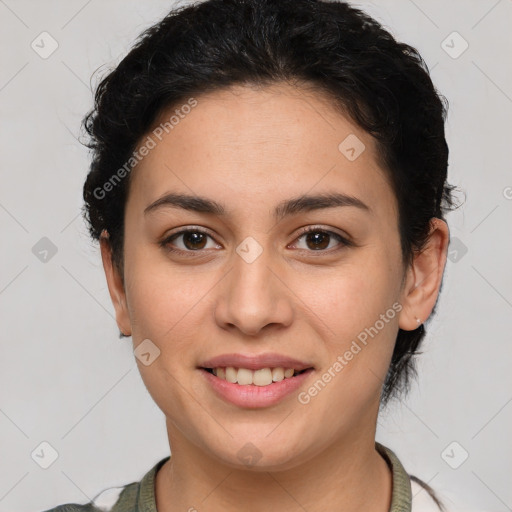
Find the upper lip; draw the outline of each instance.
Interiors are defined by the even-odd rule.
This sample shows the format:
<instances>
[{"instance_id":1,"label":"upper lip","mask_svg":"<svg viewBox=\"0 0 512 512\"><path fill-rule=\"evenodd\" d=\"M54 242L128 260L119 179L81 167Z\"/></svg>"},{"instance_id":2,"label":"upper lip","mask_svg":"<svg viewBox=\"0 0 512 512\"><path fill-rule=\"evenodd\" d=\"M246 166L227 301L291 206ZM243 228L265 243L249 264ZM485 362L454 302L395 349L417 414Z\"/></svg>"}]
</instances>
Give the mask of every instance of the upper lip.
<instances>
[{"instance_id":1,"label":"upper lip","mask_svg":"<svg viewBox=\"0 0 512 512\"><path fill-rule=\"evenodd\" d=\"M284 355L275 353L267 353L256 355L234 354L223 354L204 361L200 366L202 368L211 368L226 367L245 368L255 370L266 368L277 368L275 367L292 368L299 371L313 367L312 365Z\"/></svg>"}]
</instances>

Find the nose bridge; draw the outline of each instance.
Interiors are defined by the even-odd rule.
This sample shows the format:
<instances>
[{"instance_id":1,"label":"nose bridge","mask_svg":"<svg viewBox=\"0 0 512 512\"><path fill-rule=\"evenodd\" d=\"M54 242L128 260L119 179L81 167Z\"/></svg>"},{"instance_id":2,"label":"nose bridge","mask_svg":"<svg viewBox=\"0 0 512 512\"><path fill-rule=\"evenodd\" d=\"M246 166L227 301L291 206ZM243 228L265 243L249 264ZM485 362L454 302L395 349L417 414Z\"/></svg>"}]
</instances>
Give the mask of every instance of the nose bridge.
<instances>
[{"instance_id":1,"label":"nose bridge","mask_svg":"<svg viewBox=\"0 0 512 512\"><path fill-rule=\"evenodd\" d=\"M252 237L247 237L236 247L236 252L233 256L233 266L232 271L228 273L218 305L216 315L218 323L234 325L247 334L255 334L269 324L288 324L291 318L291 307L286 292L286 288L275 275L275 266L270 248L265 247Z\"/></svg>"}]
</instances>

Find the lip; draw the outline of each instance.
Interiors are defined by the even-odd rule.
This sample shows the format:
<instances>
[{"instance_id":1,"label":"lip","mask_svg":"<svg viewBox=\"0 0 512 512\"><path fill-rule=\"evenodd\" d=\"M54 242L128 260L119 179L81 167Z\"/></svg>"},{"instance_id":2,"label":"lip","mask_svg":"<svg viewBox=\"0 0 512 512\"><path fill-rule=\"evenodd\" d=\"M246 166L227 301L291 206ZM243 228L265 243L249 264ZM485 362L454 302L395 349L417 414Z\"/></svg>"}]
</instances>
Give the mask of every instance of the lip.
<instances>
[{"instance_id":1,"label":"lip","mask_svg":"<svg viewBox=\"0 0 512 512\"><path fill-rule=\"evenodd\" d=\"M206 381L207 385L212 388L214 392L224 400L241 408L246 408L250 409L268 407L276 404L286 397L298 390L314 371L313 367L306 367L310 368L298 375L290 378L286 378L279 382L275 382L267 386L247 385L241 385L229 382L219 378L202 368L198 369L201 374ZM211 359L218 366L216 359Z\"/></svg>"},{"instance_id":2,"label":"lip","mask_svg":"<svg viewBox=\"0 0 512 512\"><path fill-rule=\"evenodd\" d=\"M245 368L255 370L266 368L277 368L275 367L291 368L300 371L310 368L314 368L313 365L281 354L273 353L265 353L256 355L233 353L231 354L225 354L214 357L202 363L198 368L209 368L226 367Z\"/></svg>"}]
</instances>

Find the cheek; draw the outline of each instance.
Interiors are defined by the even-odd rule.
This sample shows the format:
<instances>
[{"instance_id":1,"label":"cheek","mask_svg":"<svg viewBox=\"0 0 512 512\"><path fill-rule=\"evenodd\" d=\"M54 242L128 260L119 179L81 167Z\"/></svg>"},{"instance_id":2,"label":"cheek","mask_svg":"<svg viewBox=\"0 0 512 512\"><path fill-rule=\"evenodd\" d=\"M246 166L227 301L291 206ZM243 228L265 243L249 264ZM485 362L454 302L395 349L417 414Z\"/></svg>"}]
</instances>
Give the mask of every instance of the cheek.
<instances>
[{"instance_id":1,"label":"cheek","mask_svg":"<svg viewBox=\"0 0 512 512\"><path fill-rule=\"evenodd\" d=\"M386 374L398 330L398 316L401 306L397 300L400 281L400 275L395 271L390 271L390 266L380 258L374 257L368 259L368 265L356 265L339 269L335 278L320 280L315 287L303 292L303 296L309 296L311 309L322 319L327 328L324 332L328 333L325 347L328 353L327 369L341 357L344 370L334 373L345 376L336 381L345 381L344 386L348 384L355 392L361 385L369 385L370 370L375 374L372 378L378 385L378 378L383 379Z\"/></svg>"},{"instance_id":2,"label":"cheek","mask_svg":"<svg viewBox=\"0 0 512 512\"><path fill-rule=\"evenodd\" d=\"M201 340L205 338L201 326L205 324L198 319L205 306L205 294L212 286L206 276L199 277L190 272L172 270L170 264L134 258L130 264L130 274L133 278L127 283L127 297L132 325L132 336L135 350L144 340L149 339L156 347L155 352L159 355L147 366L137 359L137 364L144 384L155 402L168 417L173 418L173 411L187 411L191 406L188 394L183 392L183 387L190 377L190 370L196 366L196 353L191 347L201 348Z\"/></svg>"},{"instance_id":3,"label":"cheek","mask_svg":"<svg viewBox=\"0 0 512 512\"><path fill-rule=\"evenodd\" d=\"M172 339L177 340L181 339L183 331L190 330L195 324L194 317L201 307L203 298L207 292L213 285L212 278L207 272L202 272L196 267L186 267L180 268L166 259L163 253L150 254L142 252L133 256L128 264L129 277L127 284L127 300L134 333L134 339L147 337L167 343Z\"/></svg>"},{"instance_id":4,"label":"cheek","mask_svg":"<svg viewBox=\"0 0 512 512\"><path fill-rule=\"evenodd\" d=\"M373 405L379 396L389 365L397 333L398 311L400 305L394 300L392 284L384 271L362 271L358 268L349 272L347 268L335 279L319 281L309 304L321 321L312 314L309 321L328 326L326 330L322 327L325 337L319 344L320 353L325 350L322 367L318 370L316 378L303 392L300 403L305 404L303 413L312 413L324 418L324 425L329 425L332 432L340 428L352 429L362 416L373 410ZM305 288L302 296L308 296Z\"/></svg>"},{"instance_id":5,"label":"cheek","mask_svg":"<svg viewBox=\"0 0 512 512\"><path fill-rule=\"evenodd\" d=\"M393 267L373 258L367 258L367 263L360 263L340 267L324 278L307 280L307 290L303 291L302 297L306 297L312 310L320 314L335 333L340 334L351 331L355 328L363 328L375 322L381 314L391 307L396 298L399 285L399 274L389 269Z\"/></svg>"}]
</instances>

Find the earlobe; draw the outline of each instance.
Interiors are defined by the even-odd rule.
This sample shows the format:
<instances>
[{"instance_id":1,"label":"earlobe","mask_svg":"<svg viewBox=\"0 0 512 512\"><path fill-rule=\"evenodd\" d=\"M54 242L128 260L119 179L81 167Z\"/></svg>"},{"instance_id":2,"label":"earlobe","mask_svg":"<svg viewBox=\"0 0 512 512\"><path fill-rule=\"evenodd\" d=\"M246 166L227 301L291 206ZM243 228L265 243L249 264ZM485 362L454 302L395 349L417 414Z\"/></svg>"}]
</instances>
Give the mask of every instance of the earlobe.
<instances>
[{"instance_id":1,"label":"earlobe","mask_svg":"<svg viewBox=\"0 0 512 512\"><path fill-rule=\"evenodd\" d=\"M402 294L402 309L399 319L399 328L409 331L418 328L430 315L435 305L440 289L446 261L449 238L449 231L446 222L434 217L430 222L431 226L428 241L423 250L415 255L412 265L408 270L408 275Z\"/></svg>"},{"instance_id":2,"label":"earlobe","mask_svg":"<svg viewBox=\"0 0 512 512\"><path fill-rule=\"evenodd\" d=\"M116 322L120 331L127 336L131 336L131 325L127 308L126 297L123 280L116 265L114 264L112 256L112 249L107 231L103 230L99 240L103 265L110 296L115 310L116 318Z\"/></svg>"}]
</instances>

